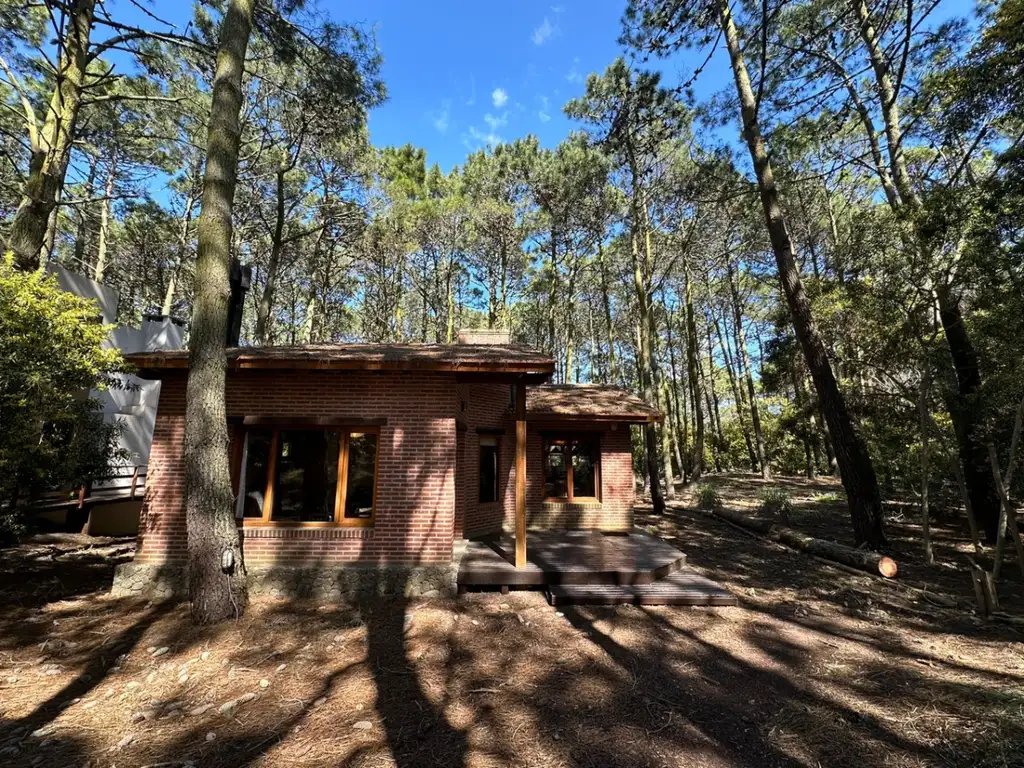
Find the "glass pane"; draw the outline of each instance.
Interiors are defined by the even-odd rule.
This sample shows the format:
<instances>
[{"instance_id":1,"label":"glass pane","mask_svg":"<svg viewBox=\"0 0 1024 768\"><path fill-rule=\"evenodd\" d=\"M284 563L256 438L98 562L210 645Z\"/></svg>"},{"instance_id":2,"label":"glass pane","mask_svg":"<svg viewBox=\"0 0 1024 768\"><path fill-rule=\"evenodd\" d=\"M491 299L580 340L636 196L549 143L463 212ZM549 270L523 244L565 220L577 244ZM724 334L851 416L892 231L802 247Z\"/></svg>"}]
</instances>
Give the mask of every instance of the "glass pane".
<instances>
[{"instance_id":1,"label":"glass pane","mask_svg":"<svg viewBox=\"0 0 1024 768\"><path fill-rule=\"evenodd\" d=\"M344 515L346 519L371 519L373 512L375 477L378 435L371 433L352 433L349 438L346 498Z\"/></svg>"},{"instance_id":2,"label":"glass pane","mask_svg":"<svg viewBox=\"0 0 1024 768\"><path fill-rule=\"evenodd\" d=\"M572 458L573 466L573 497L596 497L595 473L592 455L590 448L586 443L575 447Z\"/></svg>"},{"instance_id":3,"label":"glass pane","mask_svg":"<svg viewBox=\"0 0 1024 768\"><path fill-rule=\"evenodd\" d=\"M498 457L497 445L480 445L479 502L492 502L497 501Z\"/></svg>"},{"instance_id":4,"label":"glass pane","mask_svg":"<svg viewBox=\"0 0 1024 768\"><path fill-rule=\"evenodd\" d=\"M544 495L548 498L557 498L567 496L567 467L565 459L564 445L548 445L544 459L545 482Z\"/></svg>"},{"instance_id":5,"label":"glass pane","mask_svg":"<svg viewBox=\"0 0 1024 768\"><path fill-rule=\"evenodd\" d=\"M291 522L332 522L334 518L334 506L337 487L337 472L340 442L340 433L315 430L280 430L273 520Z\"/></svg>"},{"instance_id":6,"label":"glass pane","mask_svg":"<svg viewBox=\"0 0 1024 768\"><path fill-rule=\"evenodd\" d=\"M263 515L264 500L267 484L272 433L270 429L248 430L245 452L244 495L242 510L243 517L260 519Z\"/></svg>"}]
</instances>

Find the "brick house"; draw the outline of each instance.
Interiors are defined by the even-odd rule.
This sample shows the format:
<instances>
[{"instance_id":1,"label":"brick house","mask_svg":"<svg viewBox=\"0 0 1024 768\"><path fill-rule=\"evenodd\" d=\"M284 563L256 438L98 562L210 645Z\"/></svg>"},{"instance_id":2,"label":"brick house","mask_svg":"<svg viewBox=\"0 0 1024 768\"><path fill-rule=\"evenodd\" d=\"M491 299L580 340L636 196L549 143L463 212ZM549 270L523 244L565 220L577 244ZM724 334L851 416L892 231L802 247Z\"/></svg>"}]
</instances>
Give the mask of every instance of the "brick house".
<instances>
[{"instance_id":1,"label":"brick house","mask_svg":"<svg viewBox=\"0 0 1024 768\"><path fill-rule=\"evenodd\" d=\"M406 595L451 589L463 541L504 532L515 533L516 563L525 565L526 529L630 531L634 498L630 425L660 420L658 412L630 393L612 386L547 384L555 368L552 357L478 332L460 335L460 344L344 344L229 349L226 394L236 507L246 566L254 592L340 595L355 590L404 591ZM183 449L187 351L128 354L142 377L162 382L136 557L118 570L114 592L160 594L182 590L186 549Z\"/></svg>"}]
</instances>

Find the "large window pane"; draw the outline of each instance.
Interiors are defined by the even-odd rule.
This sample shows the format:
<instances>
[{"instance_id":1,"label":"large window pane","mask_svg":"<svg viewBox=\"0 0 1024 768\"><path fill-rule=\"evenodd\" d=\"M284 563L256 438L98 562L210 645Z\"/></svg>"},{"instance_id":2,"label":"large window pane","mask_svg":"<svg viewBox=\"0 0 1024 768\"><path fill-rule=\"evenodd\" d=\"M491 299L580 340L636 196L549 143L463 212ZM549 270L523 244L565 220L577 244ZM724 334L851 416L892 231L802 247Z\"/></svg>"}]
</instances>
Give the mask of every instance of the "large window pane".
<instances>
[{"instance_id":1,"label":"large window pane","mask_svg":"<svg viewBox=\"0 0 1024 768\"><path fill-rule=\"evenodd\" d=\"M346 494L344 515L345 519L369 519L373 517L374 494L378 434L370 433L352 433L349 438Z\"/></svg>"},{"instance_id":2,"label":"large window pane","mask_svg":"<svg viewBox=\"0 0 1024 768\"><path fill-rule=\"evenodd\" d=\"M559 498L567 496L568 491L567 480L567 466L565 452L565 446L560 444L552 444L547 447L544 461L545 481L544 494L546 498Z\"/></svg>"},{"instance_id":3,"label":"large window pane","mask_svg":"<svg viewBox=\"0 0 1024 768\"><path fill-rule=\"evenodd\" d=\"M589 445L584 443L575 445L572 458L573 470L573 497L596 497L594 464Z\"/></svg>"},{"instance_id":4,"label":"large window pane","mask_svg":"<svg viewBox=\"0 0 1024 768\"><path fill-rule=\"evenodd\" d=\"M484 503L497 501L498 497L498 448L496 439L482 439L480 445L479 468L479 502Z\"/></svg>"},{"instance_id":5,"label":"large window pane","mask_svg":"<svg viewBox=\"0 0 1024 768\"><path fill-rule=\"evenodd\" d=\"M280 430L279 437L274 504L272 519L276 521L299 522L330 522L334 520L334 506L337 488L337 473L340 443L339 432L312 430Z\"/></svg>"},{"instance_id":6,"label":"large window pane","mask_svg":"<svg viewBox=\"0 0 1024 768\"><path fill-rule=\"evenodd\" d=\"M244 473L240 479L241 495L239 501L242 518L263 518L263 513L269 468L272 433L270 429L256 430L247 431L244 449Z\"/></svg>"}]
</instances>

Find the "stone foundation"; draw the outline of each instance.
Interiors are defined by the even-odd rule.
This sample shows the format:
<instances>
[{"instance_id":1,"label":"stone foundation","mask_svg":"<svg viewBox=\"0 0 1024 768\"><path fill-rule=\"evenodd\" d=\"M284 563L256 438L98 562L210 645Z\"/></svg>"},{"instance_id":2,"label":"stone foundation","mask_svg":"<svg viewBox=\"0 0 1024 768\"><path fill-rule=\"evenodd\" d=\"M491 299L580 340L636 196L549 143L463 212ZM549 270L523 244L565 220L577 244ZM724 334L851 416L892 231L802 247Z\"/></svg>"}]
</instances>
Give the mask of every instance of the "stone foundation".
<instances>
[{"instance_id":1,"label":"stone foundation","mask_svg":"<svg viewBox=\"0 0 1024 768\"><path fill-rule=\"evenodd\" d=\"M456 559L451 563L423 566L388 566L356 565L342 568L332 567L272 566L247 569L250 595L298 599L312 599L351 602L375 598L420 597L442 597L455 595L458 564ZM160 600L187 596L187 579L184 566L156 565L127 563L117 567L111 592L114 597L140 597Z\"/></svg>"}]
</instances>

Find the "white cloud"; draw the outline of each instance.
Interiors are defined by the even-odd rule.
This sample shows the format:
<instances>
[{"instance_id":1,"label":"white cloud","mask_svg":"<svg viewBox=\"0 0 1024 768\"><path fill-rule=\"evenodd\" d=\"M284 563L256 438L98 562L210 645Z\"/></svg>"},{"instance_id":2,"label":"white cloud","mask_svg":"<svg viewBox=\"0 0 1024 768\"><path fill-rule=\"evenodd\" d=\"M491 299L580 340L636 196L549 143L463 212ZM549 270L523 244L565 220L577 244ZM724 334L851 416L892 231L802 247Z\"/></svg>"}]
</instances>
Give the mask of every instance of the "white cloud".
<instances>
[{"instance_id":1,"label":"white cloud","mask_svg":"<svg viewBox=\"0 0 1024 768\"><path fill-rule=\"evenodd\" d=\"M539 95L538 99L541 105L540 109L537 113L537 117L544 123L550 121L551 117L549 113L549 98L545 95Z\"/></svg>"},{"instance_id":2,"label":"white cloud","mask_svg":"<svg viewBox=\"0 0 1024 768\"><path fill-rule=\"evenodd\" d=\"M581 83L584 79L577 68L580 61L579 57L574 57L571 69L565 78L571 83Z\"/></svg>"},{"instance_id":3,"label":"white cloud","mask_svg":"<svg viewBox=\"0 0 1024 768\"><path fill-rule=\"evenodd\" d=\"M465 102L466 106L471 106L475 104L476 94L476 88L475 77L472 75L470 75L470 95L467 101Z\"/></svg>"},{"instance_id":4,"label":"white cloud","mask_svg":"<svg viewBox=\"0 0 1024 768\"><path fill-rule=\"evenodd\" d=\"M489 113L484 116L484 120L487 124L489 129L493 133L499 128L505 126L507 123L507 111L496 117Z\"/></svg>"},{"instance_id":5,"label":"white cloud","mask_svg":"<svg viewBox=\"0 0 1024 768\"><path fill-rule=\"evenodd\" d=\"M533 43L538 46L542 45L553 36L557 28L553 26L548 17L545 17L540 25L533 31L532 36Z\"/></svg>"},{"instance_id":6,"label":"white cloud","mask_svg":"<svg viewBox=\"0 0 1024 768\"><path fill-rule=\"evenodd\" d=\"M441 111L434 116L433 124L438 133L445 134L450 126L450 101L445 100Z\"/></svg>"},{"instance_id":7,"label":"white cloud","mask_svg":"<svg viewBox=\"0 0 1024 768\"><path fill-rule=\"evenodd\" d=\"M502 88L498 87L493 90L491 96L493 104L496 108L500 108L504 106L508 100L508 93Z\"/></svg>"},{"instance_id":8,"label":"white cloud","mask_svg":"<svg viewBox=\"0 0 1024 768\"><path fill-rule=\"evenodd\" d=\"M475 141L477 146L484 145L491 147L503 143L502 137L493 132L485 133L474 126L469 126L469 136ZM464 139L464 144L470 147L470 142Z\"/></svg>"}]
</instances>

